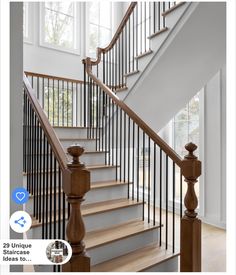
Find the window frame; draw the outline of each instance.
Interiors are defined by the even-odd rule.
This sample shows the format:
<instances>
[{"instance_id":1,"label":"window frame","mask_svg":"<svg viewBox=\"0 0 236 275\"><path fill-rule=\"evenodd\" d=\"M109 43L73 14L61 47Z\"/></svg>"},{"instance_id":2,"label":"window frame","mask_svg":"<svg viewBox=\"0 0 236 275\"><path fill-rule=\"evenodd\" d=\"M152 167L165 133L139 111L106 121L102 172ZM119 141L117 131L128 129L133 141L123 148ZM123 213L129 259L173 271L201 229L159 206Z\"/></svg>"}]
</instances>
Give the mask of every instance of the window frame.
<instances>
[{"instance_id":1,"label":"window frame","mask_svg":"<svg viewBox=\"0 0 236 275\"><path fill-rule=\"evenodd\" d=\"M23 42L29 44L33 44L33 40L34 38L33 34L34 34L33 30L34 26L34 6L32 2L23 2L23 6L24 4L26 9L25 12L27 13L26 18L27 16L27 19L25 23L26 28L27 26L28 32L28 36L25 36L25 32L23 30ZM25 16L24 12L23 15L24 16ZM24 20L23 23L24 25Z\"/></svg>"},{"instance_id":2,"label":"window frame","mask_svg":"<svg viewBox=\"0 0 236 275\"><path fill-rule=\"evenodd\" d=\"M45 2L41 2L40 4L39 11L39 39L39 46L59 51L71 54L80 55L81 55L81 40L80 38L82 33L81 30L82 14L81 9L82 11L81 3L79 2L73 2L74 6L74 38L75 48L68 48L61 46L55 45L45 42L44 23L45 25Z\"/></svg>"},{"instance_id":3,"label":"window frame","mask_svg":"<svg viewBox=\"0 0 236 275\"><path fill-rule=\"evenodd\" d=\"M96 48L94 53L90 53L89 50L89 29L90 25L89 16L89 3L87 2L85 3L86 17L85 27L86 31L86 41L85 50L86 48L85 55L88 56L89 56L93 58L96 58L97 54L97 48ZM92 25L97 26L98 26L98 38L100 38L100 29L103 28L111 31L111 39L112 39L114 23L113 19L112 21L114 8L113 2L110 2L109 0L110 8L110 13L111 17L110 24L110 28L104 27L105 26L94 24L96 23L91 23ZM100 41L98 41L98 46L96 47L101 47L101 45L99 45ZM100 22L100 10L99 12L99 24ZM98 3L100 3L99 1ZM107 44L106 46L108 46Z\"/></svg>"}]
</instances>

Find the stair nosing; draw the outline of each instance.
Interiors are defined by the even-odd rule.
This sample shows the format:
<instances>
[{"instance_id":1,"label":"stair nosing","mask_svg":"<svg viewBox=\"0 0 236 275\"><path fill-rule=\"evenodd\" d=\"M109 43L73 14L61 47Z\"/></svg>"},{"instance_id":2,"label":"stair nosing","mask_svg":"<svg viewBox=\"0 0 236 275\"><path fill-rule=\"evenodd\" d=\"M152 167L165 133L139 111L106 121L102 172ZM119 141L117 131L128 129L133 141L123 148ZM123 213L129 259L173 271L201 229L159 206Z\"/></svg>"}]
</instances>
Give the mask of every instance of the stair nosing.
<instances>
[{"instance_id":1,"label":"stair nosing","mask_svg":"<svg viewBox=\"0 0 236 275\"><path fill-rule=\"evenodd\" d=\"M91 271L93 272L125 272L123 271L119 271L111 269L112 270L108 270L108 268L104 271L101 267L103 265L111 263L113 261L118 260L125 257L127 258L128 257L131 255L135 256L135 254L141 251L141 252L144 250L149 250L153 248L159 248L160 253L163 252L164 243L162 243L162 246L159 246L159 244L155 242L155 243L150 244L143 247L127 253L121 255L115 258L102 262L91 267ZM144 266L139 268L139 265L136 265L136 270L133 272L139 272L144 271L158 264L160 264L173 258L179 256L180 253L179 252L171 253L171 246L168 246L168 250L166 251L170 252L165 256L167 257L165 258L162 257L166 255L159 256L164 259L157 261L159 259L153 259L154 263L152 264L144 263L140 263L140 265L144 265ZM92 269L98 267L96 266L100 266L100 268L99 270L94 270ZM129 264L127 261L125 264ZM130 272L132 271L128 271L126 272ZM122 264L122 259L121 262Z\"/></svg>"},{"instance_id":2,"label":"stair nosing","mask_svg":"<svg viewBox=\"0 0 236 275\"><path fill-rule=\"evenodd\" d=\"M156 32L147 37L149 39L151 39L163 33L164 32L169 30L169 28L167 27L165 27Z\"/></svg>"},{"instance_id":3,"label":"stair nosing","mask_svg":"<svg viewBox=\"0 0 236 275\"><path fill-rule=\"evenodd\" d=\"M163 11L161 15L164 17L177 9L181 6L187 2L181 2L179 3L174 6L173 6L169 9L164 12Z\"/></svg>"},{"instance_id":4,"label":"stair nosing","mask_svg":"<svg viewBox=\"0 0 236 275\"><path fill-rule=\"evenodd\" d=\"M93 212L85 214L83 214L83 210L85 212L83 209L83 206L90 206L94 204L95 205L99 203L110 202L118 203L118 202L123 200L129 202L127 201L132 201L129 199L125 199L125 198L123 199L116 199L93 203L86 204L81 207L82 216L85 217L98 214L104 213L117 210L120 209L127 208L135 206L142 204L142 202L134 202L133 204L129 204L120 206L118 206L111 208L111 207L106 209L100 210L94 210ZM32 219L35 222L33 223L32 224L31 229L42 225L42 222L38 223L40 222L38 221L31 215ZM56 222L58 222L58 212L56 215ZM52 217L52 222L54 222L54 216L53 214ZM63 214L61 209L61 211L61 219L62 221L62 216ZM48 218L48 223L49 225L50 221ZM111 204L107 206L112 206L112 204ZM68 220L67 217L66 220ZM54 212L52 213L54 214Z\"/></svg>"},{"instance_id":5,"label":"stair nosing","mask_svg":"<svg viewBox=\"0 0 236 275\"><path fill-rule=\"evenodd\" d=\"M143 53L136 56L135 55L135 59L139 59L148 55L154 52L150 49L149 50Z\"/></svg>"},{"instance_id":6,"label":"stair nosing","mask_svg":"<svg viewBox=\"0 0 236 275\"><path fill-rule=\"evenodd\" d=\"M127 233L122 236L116 237L112 239L102 242L104 243L100 243L93 245L89 246L86 244L86 240L84 240L86 245L86 250L88 251L92 249L106 245L120 240L135 236L141 234L141 233L150 231L159 228L159 225L151 225L151 223L150 222L150 227L142 229L143 230L137 231L132 233L132 232ZM114 226L106 227L105 229L112 229L121 227L132 222L139 221L147 224L146 222L139 219L134 219L136 220L131 220L128 222L119 224ZM88 233L95 232L102 232L104 229L98 229L100 230L96 230L88 232Z\"/></svg>"},{"instance_id":7,"label":"stair nosing","mask_svg":"<svg viewBox=\"0 0 236 275\"><path fill-rule=\"evenodd\" d=\"M126 77L134 75L140 72L140 70L137 70L124 74L124 77Z\"/></svg>"},{"instance_id":8,"label":"stair nosing","mask_svg":"<svg viewBox=\"0 0 236 275\"><path fill-rule=\"evenodd\" d=\"M134 201L132 204L128 204L120 206L116 206L112 208L112 206L111 208L107 208L102 210L97 210L97 212L92 212L87 214L83 214L83 216L89 216L91 215L103 213L119 209L121 209L135 206L143 204L141 203L143 202L138 202ZM130 199L124 199L122 198L120 199L106 200L106 202L111 202L118 203L118 202L123 200L125 203L125 200L128 202L132 201ZM83 206L90 206L94 204L95 205L104 202L103 200L102 202L101 202L86 204ZM110 206L112 205L108 205ZM83 209L82 207L81 209Z\"/></svg>"}]
</instances>

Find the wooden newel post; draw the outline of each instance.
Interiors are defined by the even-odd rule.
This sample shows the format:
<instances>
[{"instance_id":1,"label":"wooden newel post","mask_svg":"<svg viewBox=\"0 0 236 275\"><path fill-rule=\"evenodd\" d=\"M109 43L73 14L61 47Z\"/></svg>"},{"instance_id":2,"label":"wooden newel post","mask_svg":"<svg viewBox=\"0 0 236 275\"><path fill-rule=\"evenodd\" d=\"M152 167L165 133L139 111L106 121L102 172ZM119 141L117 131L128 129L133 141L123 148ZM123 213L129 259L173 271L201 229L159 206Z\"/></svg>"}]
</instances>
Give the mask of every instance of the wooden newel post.
<instances>
[{"instance_id":1,"label":"wooden newel post","mask_svg":"<svg viewBox=\"0 0 236 275\"><path fill-rule=\"evenodd\" d=\"M72 256L69 262L63 265L63 272L90 272L90 258L86 253L85 246L83 241L85 234L85 228L80 208L82 203L84 199L83 198L86 192L90 191L90 172L86 170L84 164L79 162L79 157L84 153L84 148L79 145L72 145L67 149L68 153L73 157L72 162L67 165L68 169L68 173L63 177L63 189L67 196L67 200L71 206L71 210L69 219L67 224L66 231L67 238L72 248Z\"/></svg>"},{"instance_id":2,"label":"wooden newel post","mask_svg":"<svg viewBox=\"0 0 236 275\"><path fill-rule=\"evenodd\" d=\"M187 191L184 199L184 203L186 208L184 215L181 220L181 229L180 252L180 272L201 272L201 220L197 219L197 214L195 211L198 205L198 201L197 197L195 193L194 186L197 181L197 179L201 174L201 163L193 153L197 148L196 144L188 143L185 147L188 152L189 152L184 158L181 169L182 173L185 178L185 182L187 182Z\"/></svg>"}]
</instances>

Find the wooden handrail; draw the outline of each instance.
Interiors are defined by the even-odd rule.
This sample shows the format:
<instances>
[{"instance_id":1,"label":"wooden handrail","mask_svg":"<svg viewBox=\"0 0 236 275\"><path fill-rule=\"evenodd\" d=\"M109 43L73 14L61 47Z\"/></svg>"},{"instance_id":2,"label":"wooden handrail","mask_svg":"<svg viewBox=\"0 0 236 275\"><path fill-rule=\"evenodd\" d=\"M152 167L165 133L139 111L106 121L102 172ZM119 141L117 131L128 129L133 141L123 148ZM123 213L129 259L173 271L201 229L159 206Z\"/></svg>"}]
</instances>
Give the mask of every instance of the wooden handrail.
<instances>
[{"instance_id":1,"label":"wooden handrail","mask_svg":"<svg viewBox=\"0 0 236 275\"><path fill-rule=\"evenodd\" d=\"M32 76L44 78L48 78L56 80L66 81L67 82L71 82L75 83L84 84L84 81L83 80L73 79L61 77L50 75L37 73L26 71L25 70L25 74L28 76Z\"/></svg>"},{"instance_id":2,"label":"wooden handrail","mask_svg":"<svg viewBox=\"0 0 236 275\"><path fill-rule=\"evenodd\" d=\"M131 2L131 3L125 14L112 39L108 46L104 48L97 48L97 59L93 61L91 59L91 64L94 65L96 65L100 63L101 59L101 53L104 53L109 51L115 44L118 39L120 34L124 28L126 24L127 21L129 20L130 16L134 9L137 4L137 2ZM85 61L86 60L83 60L83 64Z\"/></svg>"},{"instance_id":3,"label":"wooden handrail","mask_svg":"<svg viewBox=\"0 0 236 275\"><path fill-rule=\"evenodd\" d=\"M39 103L31 86L28 79L24 73L23 80L23 82L25 90L32 105L32 107L37 115L40 122L42 128L52 149L59 164L62 170L67 170L67 167L68 159L61 144L52 127L47 117Z\"/></svg>"},{"instance_id":4,"label":"wooden handrail","mask_svg":"<svg viewBox=\"0 0 236 275\"><path fill-rule=\"evenodd\" d=\"M180 167L181 167L182 163L182 160L180 156L162 139L132 110L122 101L103 83L93 74L91 69L92 67L92 63L90 58L86 58L85 60L87 73L102 90L125 112L151 139Z\"/></svg>"}]
</instances>

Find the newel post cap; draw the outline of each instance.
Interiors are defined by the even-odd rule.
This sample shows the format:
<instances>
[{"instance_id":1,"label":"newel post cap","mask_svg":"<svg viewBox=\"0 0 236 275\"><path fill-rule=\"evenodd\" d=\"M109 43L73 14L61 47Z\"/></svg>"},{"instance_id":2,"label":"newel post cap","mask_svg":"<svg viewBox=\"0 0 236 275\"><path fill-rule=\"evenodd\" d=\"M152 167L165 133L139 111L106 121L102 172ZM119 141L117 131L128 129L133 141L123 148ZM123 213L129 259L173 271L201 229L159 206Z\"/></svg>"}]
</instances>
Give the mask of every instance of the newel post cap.
<instances>
[{"instance_id":1,"label":"newel post cap","mask_svg":"<svg viewBox=\"0 0 236 275\"><path fill-rule=\"evenodd\" d=\"M194 152L197 148L197 144L196 146L195 144L191 142L187 144L186 143L185 148L188 152L188 153L184 158L182 161L182 173L185 178L189 180L196 180L201 174L201 163L194 154Z\"/></svg>"},{"instance_id":2,"label":"newel post cap","mask_svg":"<svg viewBox=\"0 0 236 275\"><path fill-rule=\"evenodd\" d=\"M79 160L79 157L84 153L84 149L81 145L77 144L73 144L75 145L72 145L67 148L67 152L72 156L72 160L71 164L75 165L79 164L82 165Z\"/></svg>"},{"instance_id":3,"label":"newel post cap","mask_svg":"<svg viewBox=\"0 0 236 275\"><path fill-rule=\"evenodd\" d=\"M85 193L89 191L90 189L90 173L89 171L85 169L85 165L79 161L79 157L83 154L84 150L82 146L78 144L73 144L75 145L72 145L67 148L67 152L72 156L72 160L71 162L67 164L68 170L69 169L67 174L65 175L63 187L64 191L67 195L68 196L76 196L83 197Z\"/></svg>"}]
</instances>

